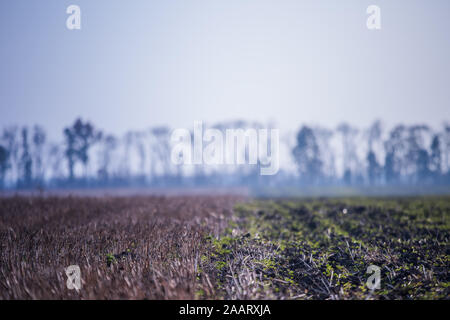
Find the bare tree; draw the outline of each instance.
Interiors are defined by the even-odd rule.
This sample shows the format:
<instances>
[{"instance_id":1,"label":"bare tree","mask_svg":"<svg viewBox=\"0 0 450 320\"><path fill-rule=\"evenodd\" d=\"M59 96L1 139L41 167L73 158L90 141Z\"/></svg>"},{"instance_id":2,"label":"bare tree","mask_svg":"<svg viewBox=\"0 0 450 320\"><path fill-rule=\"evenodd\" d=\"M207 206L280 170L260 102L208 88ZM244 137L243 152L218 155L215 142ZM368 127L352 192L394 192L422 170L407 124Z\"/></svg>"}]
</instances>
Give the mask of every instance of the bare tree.
<instances>
[{"instance_id":1,"label":"bare tree","mask_svg":"<svg viewBox=\"0 0 450 320\"><path fill-rule=\"evenodd\" d=\"M336 174L335 162L336 156L334 151L330 143L331 140L334 134L332 130L326 129L327 128L316 127L314 130L314 134L315 134L321 155L321 158L323 162L323 167L324 175L330 179L334 178Z\"/></svg>"},{"instance_id":2,"label":"bare tree","mask_svg":"<svg viewBox=\"0 0 450 320\"><path fill-rule=\"evenodd\" d=\"M0 146L0 188L3 188L5 183L5 178L6 172L9 167L9 153L7 149L1 145Z\"/></svg>"},{"instance_id":3,"label":"bare tree","mask_svg":"<svg viewBox=\"0 0 450 320\"><path fill-rule=\"evenodd\" d=\"M20 146L19 129L16 125L3 129L2 139L4 142L4 146L8 152L9 163L9 167L11 175L11 181L17 181L19 177L19 148Z\"/></svg>"},{"instance_id":4,"label":"bare tree","mask_svg":"<svg viewBox=\"0 0 450 320\"><path fill-rule=\"evenodd\" d=\"M405 160L407 152L408 147L406 142L407 132L407 128L402 125L398 125L390 131L389 138L385 142L385 151L386 155L385 162L385 176L387 183L391 183L398 182L406 165Z\"/></svg>"},{"instance_id":5,"label":"bare tree","mask_svg":"<svg viewBox=\"0 0 450 320\"><path fill-rule=\"evenodd\" d=\"M100 141L101 146L100 155L100 163L98 173L99 178L104 181L108 180L110 175L110 170L112 154L116 148L118 144L118 140L112 135L105 135Z\"/></svg>"},{"instance_id":6,"label":"bare tree","mask_svg":"<svg viewBox=\"0 0 450 320\"><path fill-rule=\"evenodd\" d=\"M343 153L343 168L344 180L347 184L351 183L352 179L352 171L354 172L355 167L357 164L357 156L356 151L355 138L358 132L358 130L346 123L343 123L338 126L337 130L341 135L342 139Z\"/></svg>"},{"instance_id":7,"label":"bare tree","mask_svg":"<svg viewBox=\"0 0 450 320\"><path fill-rule=\"evenodd\" d=\"M156 174L156 165L159 164L162 171L162 175L166 176L170 174L170 166L171 168L170 159L170 130L166 127L159 127L151 129L151 132L154 138L154 142L151 147L154 155L153 159L152 168L152 173L154 177Z\"/></svg>"},{"instance_id":8,"label":"bare tree","mask_svg":"<svg viewBox=\"0 0 450 320\"><path fill-rule=\"evenodd\" d=\"M89 159L89 155L88 152L91 146L101 138L101 132L98 131L88 122L83 123L81 119L77 119L73 125L69 127L64 130L64 134L66 139L66 156L68 161L69 175L71 181L74 177L74 166L77 160L78 160L83 164L85 177L87 177L87 171Z\"/></svg>"},{"instance_id":9,"label":"bare tree","mask_svg":"<svg viewBox=\"0 0 450 320\"><path fill-rule=\"evenodd\" d=\"M31 185L32 179L32 160L30 152L28 137L28 130L25 126L22 130L22 152L20 160L20 165L21 177L19 183L23 186L28 187Z\"/></svg>"},{"instance_id":10,"label":"bare tree","mask_svg":"<svg viewBox=\"0 0 450 320\"><path fill-rule=\"evenodd\" d=\"M430 148L431 149L430 160L430 170L435 180L438 180L440 176L442 173L442 162L441 143L441 139L439 135L435 134L433 137Z\"/></svg>"},{"instance_id":11,"label":"bare tree","mask_svg":"<svg viewBox=\"0 0 450 320\"><path fill-rule=\"evenodd\" d=\"M63 177L63 171L62 166L64 158L66 154L60 145L55 143L50 144L50 145L48 149L47 161L44 171L49 170L49 175L51 178L59 180Z\"/></svg>"},{"instance_id":12,"label":"bare tree","mask_svg":"<svg viewBox=\"0 0 450 320\"><path fill-rule=\"evenodd\" d=\"M297 164L299 174L301 178L304 182L309 184L317 182L321 178L322 172L322 162L319 148L317 142L317 140L312 129L306 126L303 126L297 135L297 143L292 153Z\"/></svg>"},{"instance_id":13,"label":"bare tree","mask_svg":"<svg viewBox=\"0 0 450 320\"><path fill-rule=\"evenodd\" d=\"M381 166L377 158L376 151L374 150L374 146L381 138L382 131L381 126L381 122L377 119L370 127L367 131L366 135L368 140L368 149L366 158L367 162L367 175L369 184L373 185L380 179L381 171Z\"/></svg>"},{"instance_id":14,"label":"bare tree","mask_svg":"<svg viewBox=\"0 0 450 320\"><path fill-rule=\"evenodd\" d=\"M45 130L41 127L36 125L33 129L33 139L32 137L33 145L33 155L34 171L35 177L37 181L42 181L44 173L43 170L43 158L44 146L46 141L46 137Z\"/></svg>"},{"instance_id":15,"label":"bare tree","mask_svg":"<svg viewBox=\"0 0 450 320\"><path fill-rule=\"evenodd\" d=\"M413 179L417 181L423 181L428 178L430 174L429 165L429 156L425 140L425 134L430 133L430 128L425 125L414 125L409 127L409 134L407 139L408 147L408 151L406 159L409 167L409 171Z\"/></svg>"},{"instance_id":16,"label":"bare tree","mask_svg":"<svg viewBox=\"0 0 450 320\"><path fill-rule=\"evenodd\" d=\"M446 124L444 127L443 138L444 156L444 160L446 172L448 174L450 174L450 124Z\"/></svg>"}]
</instances>

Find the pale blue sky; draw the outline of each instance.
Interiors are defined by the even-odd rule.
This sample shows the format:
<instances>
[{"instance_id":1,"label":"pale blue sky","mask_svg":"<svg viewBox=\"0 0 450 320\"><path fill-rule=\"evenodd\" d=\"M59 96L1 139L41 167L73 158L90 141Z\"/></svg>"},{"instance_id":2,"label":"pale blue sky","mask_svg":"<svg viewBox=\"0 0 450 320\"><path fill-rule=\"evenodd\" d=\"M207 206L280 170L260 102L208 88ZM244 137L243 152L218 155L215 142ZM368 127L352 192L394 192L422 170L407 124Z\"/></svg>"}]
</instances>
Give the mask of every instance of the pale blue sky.
<instances>
[{"instance_id":1,"label":"pale blue sky","mask_svg":"<svg viewBox=\"0 0 450 320\"><path fill-rule=\"evenodd\" d=\"M60 139L62 128L79 116L92 121L104 130L120 134L129 129L142 129L152 125L168 124L172 127L192 127L194 119L210 122L240 118L263 121L274 120L281 129L296 129L302 122L334 126L344 119L363 127L376 118L384 119L387 124L425 122L436 126L449 119L450 91L448 81L450 70L450 1L446 0L307 0L160 0L156 1L56 0L29 1L21 0L1 0L0 5L0 127L11 124L40 124L46 127L52 137ZM371 3L381 6L382 31L369 31L366 27L366 9ZM66 8L71 4L80 5L82 13L82 30L66 30Z\"/></svg>"}]
</instances>

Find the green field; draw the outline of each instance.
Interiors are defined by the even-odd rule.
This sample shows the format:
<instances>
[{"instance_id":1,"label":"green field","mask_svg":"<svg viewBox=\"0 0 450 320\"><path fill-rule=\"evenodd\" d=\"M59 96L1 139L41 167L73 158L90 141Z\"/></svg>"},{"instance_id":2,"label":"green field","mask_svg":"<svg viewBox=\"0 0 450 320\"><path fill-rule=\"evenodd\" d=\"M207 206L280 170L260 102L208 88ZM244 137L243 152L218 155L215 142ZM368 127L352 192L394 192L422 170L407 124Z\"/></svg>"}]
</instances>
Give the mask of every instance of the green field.
<instances>
[{"instance_id":1,"label":"green field","mask_svg":"<svg viewBox=\"0 0 450 320\"><path fill-rule=\"evenodd\" d=\"M262 200L236 205L234 217L220 239L211 239L212 254L203 258L206 267L215 266L218 286L222 290L224 298L253 299L446 299L450 297L449 251L450 219L450 202L448 197L416 197L414 198L386 199L363 198L308 200ZM366 281L372 275L366 271L369 265L379 266L381 273L381 288L372 290L367 287Z\"/></svg>"}]
</instances>

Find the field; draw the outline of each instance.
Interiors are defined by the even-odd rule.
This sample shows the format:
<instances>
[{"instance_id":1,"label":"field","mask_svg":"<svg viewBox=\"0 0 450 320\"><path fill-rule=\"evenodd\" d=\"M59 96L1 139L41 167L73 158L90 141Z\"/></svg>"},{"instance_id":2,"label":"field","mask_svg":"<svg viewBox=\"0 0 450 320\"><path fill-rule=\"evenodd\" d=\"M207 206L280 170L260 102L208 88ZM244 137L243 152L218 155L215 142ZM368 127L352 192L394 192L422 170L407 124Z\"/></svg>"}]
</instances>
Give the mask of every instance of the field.
<instances>
[{"instance_id":1,"label":"field","mask_svg":"<svg viewBox=\"0 0 450 320\"><path fill-rule=\"evenodd\" d=\"M270 200L221 195L208 196L193 195L189 196L29 197L0 197L0 299L450 299L449 249L450 223L450 197L290 199ZM70 265L79 265L81 269L82 287L79 291L67 289L65 269ZM380 268L381 289L370 290L365 282L372 275L366 271L371 264Z\"/></svg>"}]
</instances>

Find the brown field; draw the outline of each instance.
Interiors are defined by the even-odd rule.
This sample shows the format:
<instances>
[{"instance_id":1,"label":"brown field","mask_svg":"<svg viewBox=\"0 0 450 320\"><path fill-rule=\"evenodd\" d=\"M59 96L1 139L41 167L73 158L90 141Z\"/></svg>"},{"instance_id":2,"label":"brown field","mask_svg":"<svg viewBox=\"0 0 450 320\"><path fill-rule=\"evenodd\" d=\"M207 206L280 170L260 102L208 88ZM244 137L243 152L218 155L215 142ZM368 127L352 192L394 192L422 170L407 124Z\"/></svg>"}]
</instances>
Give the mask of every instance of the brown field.
<instances>
[{"instance_id":1,"label":"brown field","mask_svg":"<svg viewBox=\"0 0 450 320\"><path fill-rule=\"evenodd\" d=\"M20 197L0 199L0 299L186 299L195 298L199 286L210 297L215 297L214 280L205 275L200 282L197 278L200 258L207 250L206 234L214 234L218 236L226 225L233 206L240 196L181 196L177 197L120 197L102 198L56 197L52 198ZM65 268L76 263L81 269L82 289L78 292L66 288Z\"/></svg>"}]
</instances>

